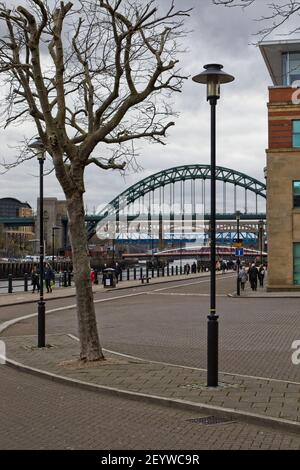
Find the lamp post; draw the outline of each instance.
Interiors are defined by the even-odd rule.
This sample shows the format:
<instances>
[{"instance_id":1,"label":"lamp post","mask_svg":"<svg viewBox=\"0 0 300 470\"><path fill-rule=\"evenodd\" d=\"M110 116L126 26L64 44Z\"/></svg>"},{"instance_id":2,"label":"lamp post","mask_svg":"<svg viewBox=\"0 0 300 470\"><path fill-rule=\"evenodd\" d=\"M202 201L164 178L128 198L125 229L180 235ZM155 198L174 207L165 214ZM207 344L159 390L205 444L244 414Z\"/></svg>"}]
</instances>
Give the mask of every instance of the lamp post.
<instances>
[{"instance_id":1,"label":"lamp post","mask_svg":"<svg viewBox=\"0 0 300 470\"><path fill-rule=\"evenodd\" d=\"M259 241L260 259L260 265L264 264L263 263L263 236L264 224L262 220L260 220L259 223Z\"/></svg>"},{"instance_id":2,"label":"lamp post","mask_svg":"<svg viewBox=\"0 0 300 470\"><path fill-rule=\"evenodd\" d=\"M39 193L40 201L39 222L40 226L39 229L40 260L39 264L40 276L40 289L39 293L40 295L38 305L38 347L45 347L45 307L43 286L44 274L44 234L43 217L44 213L43 200L43 167L45 159L45 151L44 146L41 140L37 139L29 145L29 149L30 148L36 151L37 158L39 162L39 183L40 195Z\"/></svg>"},{"instance_id":3,"label":"lamp post","mask_svg":"<svg viewBox=\"0 0 300 470\"><path fill-rule=\"evenodd\" d=\"M237 233L237 242L239 248L240 238L240 211L236 211L236 215ZM240 296L240 281L239 277L240 267L240 259L238 256L237 261L237 296Z\"/></svg>"},{"instance_id":4,"label":"lamp post","mask_svg":"<svg viewBox=\"0 0 300 470\"><path fill-rule=\"evenodd\" d=\"M210 212L211 237L210 262L211 266L210 289L210 309L208 317L207 355L207 387L218 387L218 317L216 314L216 109L217 101L220 97L220 84L224 83L228 83L234 80L234 77L222 71L223 66L218 64L209 64L204 66L205 71L193 77L193 81L207 85L207 101L209 101L211 108L211 166L210 170L211 174L211 189Z\"/></svg>"},{"instance_id":5,"label":"lamp post","mask_svg":"<svg viewBox=\"0 0 300 470\"><path fill-rule=\"evenodd\" d=\"M55 249L55 230L58 230L62 227L58 226L52 226L52 265L54 265Z\"/></svg>"}]
</instances>

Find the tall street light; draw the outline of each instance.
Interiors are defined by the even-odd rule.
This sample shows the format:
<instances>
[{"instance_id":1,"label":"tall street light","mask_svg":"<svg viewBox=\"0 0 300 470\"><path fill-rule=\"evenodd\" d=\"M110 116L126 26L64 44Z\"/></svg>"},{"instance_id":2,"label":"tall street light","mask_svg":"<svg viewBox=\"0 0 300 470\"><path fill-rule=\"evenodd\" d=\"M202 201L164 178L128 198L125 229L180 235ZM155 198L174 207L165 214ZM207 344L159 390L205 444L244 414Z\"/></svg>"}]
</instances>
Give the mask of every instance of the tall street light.
<instances>
[{"instance_id":1,"label":"tall street light","mask_svg":"<svg viewBox=\"0 0 300 470\"><path fill-rule=\"evenodd\" d=\"M216 109L217 101L220 97L220 84L228 83L234 80L234 77L222 71L223 66L219 64L209 64L204 66L205 71L193 77L193 81L207 85L207 101L209 101L211 108L211 188L210 211L211 239L211 247L210 270L211 274L210 285L210 309L208 317L207 357L207 387L218 387L218 317L216 314Z\"/></svg>"},{"instance_id":2,"label":"tall street light","mask_svg":"<svg viewBox=\"0 0 300 470\"><path fill-rule=\"evenodd\" d=\"M240 247L239 242L240 244L240 211L236 211L236 215L237 233L237 246ZM240 257L238 257L237 260L237 296L240 296L240 281L239 277L240 267Z\"/></svg>"},{"instance_id":3,"label":"tall street light","mask_svg":"<svg viewBox=\"0 0 300 470\"><path fill-rule=\"evenodd\" d=\"M260 220L258 225L259 227L259 242L260 260L260 265L264 264L263 263L263 248L264 224L263 220Z\"/></svg>"},{"instance_id":4,"label":"tall street light","mask_svg":"<svg viewBox=\"0 0 300 470\"><path fill-rule=\"evenodd\" d=\"M52 226L52 265L54 265L55 249L55 230L58 230L62 227L58 226Z\"/></svg>"},{"instance_id":5,"label":"tall street light","mask_svg":"<svg viewBox=\"0 0 300 470\"><path fill-rule=\"evenodd\" d=\"M43 200L43 167L45 159L45 151L43 143L40 139L37 139L28 146L35 151L36 155L39 162L39 180L40 192L39 196L40 202L39 221L40 229L39 237L40 250L40 261L39 265L40 277L40 289L39 293L40 295L38 305L38 347L45 347L45 307L43 286L44 274L44 228L43 224L44 222L43 217L44 213Z\"/></svg>"}]
</instances>

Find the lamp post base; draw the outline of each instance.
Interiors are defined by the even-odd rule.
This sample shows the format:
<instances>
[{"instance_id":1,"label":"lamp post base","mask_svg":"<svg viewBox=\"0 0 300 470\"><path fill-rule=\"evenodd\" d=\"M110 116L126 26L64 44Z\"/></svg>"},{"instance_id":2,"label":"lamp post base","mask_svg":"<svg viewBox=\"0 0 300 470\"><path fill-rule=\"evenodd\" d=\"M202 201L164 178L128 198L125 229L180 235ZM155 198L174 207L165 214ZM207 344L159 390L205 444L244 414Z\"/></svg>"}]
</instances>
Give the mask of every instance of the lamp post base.
<instances>
[{"instance_id":1,"label":"lamp post base","mask_svg":"<svg viewBox=\"0 0 300 470\"><path fill-rule=\"evenodd\" d=\"M45 347L45 302L43 301L39 301L38 304L38 348Z\"/></svg>"},{"instance_id":2,"label":"lamp post base","mask_svg":"<svg viewBox=\"0 0 300 470\"><path fill-rule=\"evenodd\" d=\"M207 351L207 387L218 387L218 320L219 316L210 314L207 318L208 318L208 322Z\"/></svg>"}]
</instances>

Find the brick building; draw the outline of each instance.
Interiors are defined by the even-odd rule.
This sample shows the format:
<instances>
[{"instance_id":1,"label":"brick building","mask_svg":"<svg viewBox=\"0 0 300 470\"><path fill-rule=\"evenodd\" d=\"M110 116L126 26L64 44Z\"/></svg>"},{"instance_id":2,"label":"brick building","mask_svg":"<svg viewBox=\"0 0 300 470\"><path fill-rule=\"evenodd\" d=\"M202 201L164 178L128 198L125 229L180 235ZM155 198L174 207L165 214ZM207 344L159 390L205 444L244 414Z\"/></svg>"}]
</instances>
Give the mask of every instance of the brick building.
<instances>
[{"instance_id":1,"label":"brick building","mask_svg":"<svg viewBox=\"0 0 300 470\"><path fill-rule=\"evenodd\" d=\"M300 290L300 99L300 40L288 40L284 41L269 41L260 43L260 49L270 74L273 84L269 89L268 115L269 133L269 140L267 153L267 214L268 236L268 263L269 267L268 284L268 290Z\"/></svg>"}]
</instances>

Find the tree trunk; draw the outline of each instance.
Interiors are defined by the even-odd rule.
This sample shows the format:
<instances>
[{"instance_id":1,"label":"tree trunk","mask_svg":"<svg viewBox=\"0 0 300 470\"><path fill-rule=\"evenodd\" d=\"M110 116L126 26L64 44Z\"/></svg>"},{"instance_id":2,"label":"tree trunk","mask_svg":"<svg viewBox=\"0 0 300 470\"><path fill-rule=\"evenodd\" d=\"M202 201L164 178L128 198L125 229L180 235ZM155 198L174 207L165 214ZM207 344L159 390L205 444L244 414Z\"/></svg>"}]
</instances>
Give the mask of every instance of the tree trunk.
<instances>
[{"instance_id":1,"label":"tree trunk","mask_svg":"<svg viewBox=\"0 0 300 470\"><path fill-rule=\"evenodd\" d=\"M104 359L99 340L93 297L92 286L90 275L90 265L88 257L87 236L84 217L84 207L82 194L74 194L71 198L67 198L67 206L69 221L69 227L73 258L73 266L75 279L77 308L78 328L80 343L80 359L90 361Z\"/></svg>"}]
</instances>

